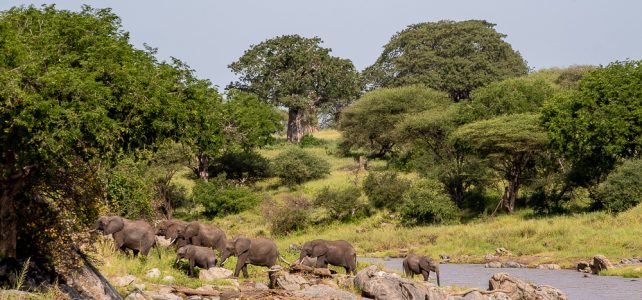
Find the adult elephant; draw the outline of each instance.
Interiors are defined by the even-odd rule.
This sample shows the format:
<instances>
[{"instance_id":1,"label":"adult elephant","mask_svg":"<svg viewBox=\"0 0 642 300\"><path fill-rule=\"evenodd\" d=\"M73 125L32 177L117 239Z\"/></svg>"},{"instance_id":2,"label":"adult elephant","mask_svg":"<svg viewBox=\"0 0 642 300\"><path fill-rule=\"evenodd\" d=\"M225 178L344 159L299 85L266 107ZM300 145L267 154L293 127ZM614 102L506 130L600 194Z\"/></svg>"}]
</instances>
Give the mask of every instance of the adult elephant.
<instances>
[{"instance_id":1,"label":"adult elephant","mask_svg":"<svg viewBox=\"0 0 642 300\"><path fill-rule=\"evenodd\" d=\"M163 220L158 223L156 229L156 235L164 236L165 238L170 240L170 244L174 244L179 248L187 244L186 240L178 237L178 233L179 229L187 225L189 223L181 220L171 219L173 220Z\"/></svg>"},{"instance_id":2,"label":"adult elephant","mask_svg":"<svg viewBox=\"0 0 642 300\"><path fill-rule=\"evenodd\" d=\"M224 251L226 244L226 236L223 231L214 225L202 224L196 221L192 221L183 226L178 226L177 237L185 239L186 242L193 245L211 247L216 249L220 252Z\"/></svg>"},{"instance_id":3,"label":"adult elephant","mask_svg":"<svg viewBox=\"0 0 642 300\"><path fill-rule=\"evenodd\" d=\"M94 229L101 231L105 235L112 234L114 241L116 247L126 253L130 248L133 252L134 256L137 256L139 252L143 255L147 255L152 247L156 244L155 235L156 230L147 222L142 220L130 220L117 216L102 216L95 222Z\"/></svg>"},{"instance_id":4,"label":"adult elephant","mask_svg":"<svg viewBox=\"0 0 642 300\"><path fill-rule=\"evenodd\" d=\"M240 236L232 240L226 242L226 246L222 253L220 266L222 267L226 260L231 256L235 256L238 258L233 276L238 277L241 269L245 278L249 277L247 269L248 264L263 266L270 268L276 264L277 260L280 256L276 244L271 240L264 238L249 239L248 237Z\"/></svg>"},{"instance_id":5,"label":"adult elephant","mask_svg":"<svg viewBox=\"0 0 642 300\"><path fill-rule=\"evenodd\" d=\"M436 273L437 280L437 284L440 285L439 262L436 261L429 257L412 254L408 254L403 261L404 274L409 277L413 278L415 274L420 274L424 277L424 281L428 281L429 275L431 271Z\"/></svg>"},{"instance_id":6,"label":"adult elephant","mask_svg":"<svg viewBox=\"0 0 642 300\"><path fill-rule=\"evenodd\" d=\"M350 243L344 240L337 240L335 241L319 239L307 242L302 246L299 259L294 263L299 263L306 257L316 258L316 268L327 268L328 263L329 264L346 268L345 269L347 274L352 273L356 275L356 252Z\"/></svg>"}]
</instances>

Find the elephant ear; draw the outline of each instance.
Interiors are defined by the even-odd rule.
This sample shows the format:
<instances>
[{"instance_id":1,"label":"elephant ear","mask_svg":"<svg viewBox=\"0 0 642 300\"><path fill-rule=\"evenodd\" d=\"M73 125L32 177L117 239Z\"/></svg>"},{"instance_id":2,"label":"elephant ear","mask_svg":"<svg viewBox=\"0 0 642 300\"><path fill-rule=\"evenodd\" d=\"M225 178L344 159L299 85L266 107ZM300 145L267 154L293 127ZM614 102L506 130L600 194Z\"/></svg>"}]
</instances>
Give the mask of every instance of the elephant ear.
<instances>
[{"instance_id":1,"label":"elephant ear","mask_svg":"<svg viewBox=\"0 0 642 300\"><path fill-rule=\"evenodd\" d=\"M436 267L434 262L428 258L422 257L419 260L419 264L422 270L432 271L436 271Z\"/></svg>"},{"instance_id":2,"label":"elephant ear","mask_svg":"<svg viewBox=\"0 0 642 300\"><path fill-rule=\"evenodd\" d=\"M124 222L123 218L115 216L108 219L104 228L104 234L107 235L120 231L124 228Z\"/></svg>"},{"instance_id":3,"label":"elephant ear","mask_svg":"<svg viewBox=\"0 0 642 300\"><path fill-rule=\"evenodd\" d=\"M325 255L328 250L328 248L327 244L322 242L323 243L318 243L312 247L312 252L311 256L314 257L318 257L324 255Z\"/></svg>"},{"instance_id":4,"label":"elephant ear","mask_svg":"<svg viewBox=\"0 0 642 300\"><path fill-rule=\"evenodd\" d=\"M245 252L249 250L251 245L251 240L247 238L243 237L240 237L235 239L234 244L234 248L237 256L238 256Z\"/></svg>"},{"instance_id":5,"label":"elephant ear","mask_svg":"<svg viewBox=\"0 0 642 300\"><path fill-rule=\"evenodd\" d=\"M200 228L200 224L196 222L192 222L192 223L187 224L184 229L184 235L186 238L190 238L194 236L198 235Z\"/></svg>"}]
</instances>

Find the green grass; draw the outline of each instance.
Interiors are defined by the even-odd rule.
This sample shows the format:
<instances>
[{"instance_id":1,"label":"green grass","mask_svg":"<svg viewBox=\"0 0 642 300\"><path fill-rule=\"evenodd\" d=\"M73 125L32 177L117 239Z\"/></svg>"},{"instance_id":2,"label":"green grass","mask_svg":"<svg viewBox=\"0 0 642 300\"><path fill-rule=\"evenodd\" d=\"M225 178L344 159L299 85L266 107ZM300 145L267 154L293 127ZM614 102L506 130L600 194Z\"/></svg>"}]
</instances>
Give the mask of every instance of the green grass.
<instances>
[{"instance_id":1,"label":"green grass","mask_svg":"<svg viewBox=\"0 0 642 300\"><path fill-rule=\"evenodd\" d=\"M636 265L632 266L627 266L619 268L601 271L599 275L620 276L627 278L642 278L642 266L640 265Z\"/></svg>"}]
</instances>

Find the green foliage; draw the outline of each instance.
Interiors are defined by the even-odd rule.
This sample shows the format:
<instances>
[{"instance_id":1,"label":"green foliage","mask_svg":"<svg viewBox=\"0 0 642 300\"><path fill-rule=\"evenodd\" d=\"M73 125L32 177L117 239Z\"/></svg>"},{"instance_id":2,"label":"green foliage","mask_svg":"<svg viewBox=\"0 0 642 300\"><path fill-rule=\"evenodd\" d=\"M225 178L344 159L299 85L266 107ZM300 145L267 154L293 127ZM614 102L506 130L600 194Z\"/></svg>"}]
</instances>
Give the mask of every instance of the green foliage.
<instances>
[{"instance_id":1,"label":"green foliage","mask_svg":"<svg viewBox=\"0 0 642 300\"><path fill-rule=\"evenodd\" d=\"M614 212L619 212L627 210L639 204L642 200L642 159L636 159L634 160L627 160L608 175L605 181L600 183L594 196L595 200L600 203L606 210Z\"/></svg>"},{"instance_id":2,"label":"green foliage","mask_svg":"<svg viewBox=\"0 0 642 300\"><path fill-rule=\"evenodd\" d=\"M518 52L514 51L509 44L504 41L505 35L495 31L494 24L481 20L470 20L461 22L449 21L429 22L410 25L404 30L395 34L384 47L384 51L374 64L364 71L365 85L370 88L395 86L422 83L437 90L447 92L452 100L457 101L468 98L471 91L495 81L526 74L528 70L526 63Z\"/></svg>"},{"instance_id":3,"label":"green foliage","mask_svg":"<svg viewBox=\"0 0 642 300\"><path fill-rule=\"evenodd\" d=\"M109 173L108 177L107 190L108 197L113 206L112 211L121 216L132 219L150 219L155 216L154 208L152 204L155 194L152 185L151 178L146 177L147 173L146 162L137 162L132 158L127 158L120 161Z\"/></svg>"},{"instance_id":4,"label":"green foliage","mask_svg":"<svg viewBox=\"0 0 642 300\"><path fill-rule=\"evenodd\" d=\"M404 202L402 196L410 186L410 181L399 177L397 172L387 171L385 172L370 172L363 183L363 188L372 206L376 208L386 208L392 211L398 211Z\"/></svg>"},{"instance_id":5,"label":"green foliage","mask_svg":"<svg viewBox=\"0 0 642 300\"><path fill-rule=\"evenodd\" d=\"M558 95L544 105L542 119L553 147L561 153L572 163L573 171L569 176L570 181L583 186L589 186L610 172L620 158L637 157L642 149L642 62L635 61L613 63L606 67L599 68L585 75L581 80L577 91L573 90Z\"/></svg>"},{"instance_id":6,"label":"green foliage","mask_svg":"<svg viewBox=\"0 0 642 300\"><path fill-rule=\"evenodd\" d=\"M560 86L567 89L577 89L579 86L579 81L587 74L597 68L595 66L585 65L578 65L576 66L572 66L568 68L561 70L559 75L554 82Z\"/></svg>"},{"instance_id":7,"label":"green foliage","mask_svg":"<svg viewBox=\"0 0 642 300\"><path fill-rule=\"evenodd\" d=\"M342 112L339 127L343 134L343 140L340 145L346 152L350 149L357 148L363 148L378 156L382 156L392 151L399 139L398 133L392 129L409 115L433 108L445 106L449 102L446 94L418 85L393 88L383 88L369 92Z\"/></svg>"},{"instance_id":8,"label":"green foliage","mask_svg":"<svg viewBox=\"0 0 642 300\"><path fill-rule=\"evenodd\" d=\"M310 180L322 178L330 174L330 165L325 159L299 148L292 147L277 155L272 161L274 175L280 178L283 184L290 186L298 185Z\"/></svg>"},{"instance_id":9,"label":"green foliage","mask_svg":"<svg viewBox=\"0 0 642 300\"><path fill-rule=\"evenodd\" d=\"M301 230L310 225L311 221L310 214L312 207L312 205L306 197L299 195L286 194L281 197L280 201L270 197L264 199L261 208L261 215L270 223L271 233L276 236L280 236L288 234L295 231Z\"/></svg>"},{"instance_id":10,"label":"green foliage","mask_svg":"<svg viewBox=\"0 0 642 300\"><path fill-rule=\"evenodd\" d=\"M487 119L503 115L533 112L537 112L546 100L552 97L554 93L553 87L545 81L540 79L534 79L527 77L519 77L492 83L473 92L470 101L462 102L460 109L458 120L459 123L467 123L478 120Z\"/></svg>"},{"instance_id":11,"label":"green foliage","mask_svg":"<svg viewBox=\"0 0 642 300\"><path fill-rule=\"evenodd\" d=\"M252 182L272 176L270 161L256 152L248 152L242 151L240 152L228 152L215 159L209 169L210 174L216 176L225 173L226 179L235 180L242 182L248 181Z\"/></svg>"},{"instance_id":12,"label":"green foliage","mask_svg":"<svg viewBox=\"0 0 642 300\"><path fill-rule=\"evenodd\" d=\"M403 200L404 204L401 208L400 213L404 224L409 225L440 224L451 223L456 220L459 214L459 209L455 204L448 196L445 192L443 185L437 181L428 179L423 179L413 183L409 190L403 194Z\"/></svg>"},{"instance_id":13,"label":"green foliage","mask_svg":"<svg viewBox=\"0 0 642 300\"><path fill-rule=\"evenodd\" d=\"M300 140L298 145L303 148L310 147L317 147L322 146L326 143L323 140L316 138L311 134L305 134Z\"/></svg>"},{"instance_id":14,"label":"green foliage","mask_svg":"<svg viewBox=\"0 0 642 300\"><path fill-rule=\"evenodd\" d=\"M360 188L355 186L351 186L340 188L333 188L326 186L318 192L313 204L317 207L325 208L328 212L329 218L336 220L346 220L360 215L367 214L368 209L367 204L361 202L360 199L362 193Z\"/></svg>"},{"instance_id":15,"label":"green foliage","mask_svg":"<svg viewBox=\"0 0 642 300\"><path fill-rule=\"evenodd\" d=\"M204 214L209 217L218 217L242 212L257 206L260 201L259 196L247 187L241 186L228 186L216 181L198 181L193 190L192 194L195 202L202 204L204 208Z\"/></svg>"},{"instance_id":16,"label":"green foliage","mask_svg":"<svg viewBox=\"0 0 642 300\"><path fill-rule=\"evenodd\" d=\"M231 90L228 95L229 100L223 105L223 126L226 139L226 148L231 149L237 146L245 151L270 144L274 141L273 134L282 130L281 117L274 107L260 100L256 95L235 90Z\"/></svg>"}]
</instances>

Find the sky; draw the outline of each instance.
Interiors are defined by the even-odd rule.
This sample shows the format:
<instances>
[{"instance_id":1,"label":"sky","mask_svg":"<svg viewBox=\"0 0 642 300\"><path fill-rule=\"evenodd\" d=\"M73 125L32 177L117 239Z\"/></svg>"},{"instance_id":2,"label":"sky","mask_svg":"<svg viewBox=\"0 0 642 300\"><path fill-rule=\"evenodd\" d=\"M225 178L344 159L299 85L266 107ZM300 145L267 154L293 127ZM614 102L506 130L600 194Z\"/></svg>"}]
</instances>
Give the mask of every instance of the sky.
<instances>
[{"instance_id":1,"label":"sky","mask_svg":"<svg viewBox=\"0 0 642 300\"><path fill-rule=\"evenodd\" d=\"M209 79L221 89L238 78L226 67L241 56L250 46L280 35L297 34L307 37L320 37L324 42L322 46L332 49L332 55L352 60L358 71L374 63L383 47L395 33L411 24L444 20L483 19L496 24L496 30L508 36L504 39L524 57L533 70L582 64L605 65L612 61L629 59L642 60L642 18L638 17L642 9L642 1L554 0L529 1L523 0L453 0L449 1L409 0L384 1L380 0L226 0L188 0L176 1L156 0L34 1L0 0L0 10L22 5L39 5L55 3L57 8L78 11L83 3L98 8L111 8L122 20L123 29L129 32L131 44L142 49L144 43L158 49L158 59L165 60L172 56L181 59L196 71L198 77Z\"/></svg>"}]
</instances>

